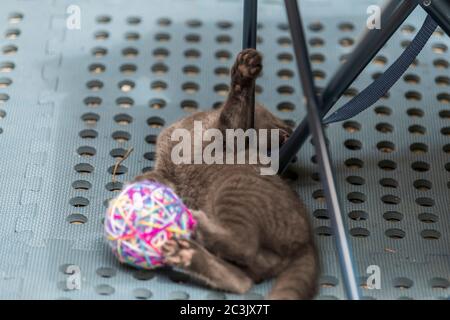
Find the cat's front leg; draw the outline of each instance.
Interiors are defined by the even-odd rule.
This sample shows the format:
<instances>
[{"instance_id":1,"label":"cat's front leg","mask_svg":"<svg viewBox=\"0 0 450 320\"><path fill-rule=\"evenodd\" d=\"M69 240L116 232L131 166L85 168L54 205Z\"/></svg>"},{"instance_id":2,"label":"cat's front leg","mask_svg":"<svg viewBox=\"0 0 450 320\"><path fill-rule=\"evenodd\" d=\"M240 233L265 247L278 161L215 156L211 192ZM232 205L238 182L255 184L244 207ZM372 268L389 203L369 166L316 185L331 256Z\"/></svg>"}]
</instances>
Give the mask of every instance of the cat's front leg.
<instances>
[{"instance_id":1,"label":"cat's front leg","mask_svg":"<svg viewBox=\"0 0 450 320\"><path fill-rule=\"evenodd\" d=\"M252 280L241 270L237 267L213 255L200 245L194 241L182 240L168 240L163 247L163 251L165 258L165 263L170 266L181 268L190 274L199 279L212 288L240 294L247 292L253 285Z\"/></svg>"}]
</instances>

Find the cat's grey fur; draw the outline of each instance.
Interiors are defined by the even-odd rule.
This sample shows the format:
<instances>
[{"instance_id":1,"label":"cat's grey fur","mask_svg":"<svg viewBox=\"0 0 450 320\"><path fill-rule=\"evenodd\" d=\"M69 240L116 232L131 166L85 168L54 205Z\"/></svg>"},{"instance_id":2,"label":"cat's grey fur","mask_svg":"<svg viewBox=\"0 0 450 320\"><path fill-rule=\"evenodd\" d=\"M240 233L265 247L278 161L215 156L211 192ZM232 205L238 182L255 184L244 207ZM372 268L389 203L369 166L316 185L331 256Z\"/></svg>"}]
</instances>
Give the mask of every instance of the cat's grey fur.
<instances>
[{"instance_id":1,"label":"cat's grey fur","mask_svg":"<svg viewBox=\"0 0 450 320\"><path fill-rule=\"evenodd\" d=\"M157 139L156 162L154 170L136 178L136 180L148 179L160 182L172 187L194 214L199 222L193 240L171 240L164 247L167 264L180 267L202 279L211 287L235 293L243 293L249 290L253 284L276 276L276 281L267 298L273 299L311 299L316 295L319 266L317 254L306 210L298 195L278 176L260 176L259 166L250 164L236 165L174 164L171 159L172 148L178 141L170 141L173 130L183 128L193 132L193 121L202 121L203 129L216 128L223 130L230 128L240 128L245 130L249 128L250 96L255 85L255 78L260 74L262 67L261 55L253 49L247 49L239 54L231 71L231 84L229 97L220 109L196 113L179 121L164 129ZM280 129L282 141L291 133L291 129L281 120L258 104L255 113L255 129Z\"/></svg>"}]
</instances>

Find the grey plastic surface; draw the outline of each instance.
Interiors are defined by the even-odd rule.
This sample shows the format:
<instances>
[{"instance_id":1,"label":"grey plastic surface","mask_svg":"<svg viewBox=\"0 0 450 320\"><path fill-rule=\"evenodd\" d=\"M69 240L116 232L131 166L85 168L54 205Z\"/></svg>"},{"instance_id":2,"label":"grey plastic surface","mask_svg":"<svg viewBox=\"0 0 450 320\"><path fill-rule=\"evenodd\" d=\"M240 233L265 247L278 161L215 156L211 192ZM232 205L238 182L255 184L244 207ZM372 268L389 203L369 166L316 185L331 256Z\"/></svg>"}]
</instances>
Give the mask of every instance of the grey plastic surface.
<instances>
[{"instance_id":1,"label":"grey plastic surface","mask_svg":"<svg viewBox=\"0 0 450 320\"><path fill-rule=\"evenodd\" d=\"M219 67L229 67L241 45L242 3L236 0L126 0L81 1L67 0L2 0L0 14L0 183L0 298L68 299L184 299L226 298L251 299L262 298L271 283L260 284L244 297L220 293L186 282L185 276L171 272L139 272L118 264L103 240L102 220L106 202L120 185L111 185L110 169L116 161L111 153L119 155L132 146L135 150L123 164L125 173L118 178L120 182L127 181L152 166L153 139L160 129L148 126L158 117L168 124L187 114L189 109L206 110L224 99L228 78L217 74ZM450 178L449 142L450 122L449 37L436 33L419 56L417 65L408 70L406 80L398 81L386 99L345 124L333 124L327 130L344 210L362 283L369 265L379 266L381 271L381 290L361 289L365 298L389 299L406 298L427 299L448 298L450 282L449 196ZM280 1L259 1L260 42L257 47L264 53L264 75L257 81L261 92L256 98L283 118L298 122L305 114L289 40L284 9ZM301 3L318 85L323 87L365 26L367 6L373 1L306 0ZM291 175L300 195L309 207L321 254L323 274L319 299L344 299L343 290L320 184L315 179L317 169L312 161L313 149L309 142L302 151ZM358 79L338 106L369 84L373 76L382 71L400 54L404 41L410 40L423 21L424 15L419 9L403 26ZM67 30L66 25L66 8L74 4L81 7L81 30ZM81 290L67 290L67 265L78 265L81 270ZM133 74L125 74L119 69L128 63L138 68ZM92 68L106 71L92 74L88 68ZM127 108L128 101L122 97L132 98L133 105Z\"/></svg>"}]
</instances>

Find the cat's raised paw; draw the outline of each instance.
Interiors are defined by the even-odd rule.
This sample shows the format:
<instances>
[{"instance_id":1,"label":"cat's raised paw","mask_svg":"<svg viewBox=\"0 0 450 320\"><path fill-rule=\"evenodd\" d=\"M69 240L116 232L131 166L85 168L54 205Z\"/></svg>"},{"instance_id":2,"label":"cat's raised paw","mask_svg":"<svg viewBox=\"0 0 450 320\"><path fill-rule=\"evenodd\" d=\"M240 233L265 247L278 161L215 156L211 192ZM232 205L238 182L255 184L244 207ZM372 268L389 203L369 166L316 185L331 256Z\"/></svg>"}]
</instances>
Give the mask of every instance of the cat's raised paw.
<instances>
[{"instance_id":1,"label":"cat's raised paw","mask_svg":"<svg viewBox=\"0 0 450 320\"><path fill-rule=\"evenodd\" d=\"M244 80L255 79L260 73L262 69L262 56L257 50L249 48L251 49L246 49L239 53L232 71L232 78L237 82L240 80Z\"/></svg>"}]
</instances>

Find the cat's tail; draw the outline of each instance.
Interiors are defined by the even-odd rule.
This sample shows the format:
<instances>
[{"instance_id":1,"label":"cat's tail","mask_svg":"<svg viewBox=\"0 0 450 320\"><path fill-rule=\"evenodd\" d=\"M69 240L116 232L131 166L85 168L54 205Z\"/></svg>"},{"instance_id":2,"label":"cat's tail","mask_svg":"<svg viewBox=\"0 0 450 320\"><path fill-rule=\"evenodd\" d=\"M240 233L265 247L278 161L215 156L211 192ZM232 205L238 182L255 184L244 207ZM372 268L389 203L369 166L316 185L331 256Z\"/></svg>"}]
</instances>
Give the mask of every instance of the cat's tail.
<instances>
[{"instance_id":1,"label":"cat's tail","mask_svg":"<svg viewBox=\"0 0 450 320\"><path fill-rule=\"evenodd\" d=\"M316 295L318 288L319 264L317 254L313 244L308 244L302 251L298 257L293 259L291 263L284 269L277 278L273 287L267 298L273 300L306 300L311 299Z\"/></svg>"}]
</instances>

